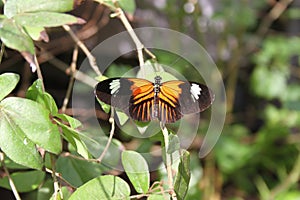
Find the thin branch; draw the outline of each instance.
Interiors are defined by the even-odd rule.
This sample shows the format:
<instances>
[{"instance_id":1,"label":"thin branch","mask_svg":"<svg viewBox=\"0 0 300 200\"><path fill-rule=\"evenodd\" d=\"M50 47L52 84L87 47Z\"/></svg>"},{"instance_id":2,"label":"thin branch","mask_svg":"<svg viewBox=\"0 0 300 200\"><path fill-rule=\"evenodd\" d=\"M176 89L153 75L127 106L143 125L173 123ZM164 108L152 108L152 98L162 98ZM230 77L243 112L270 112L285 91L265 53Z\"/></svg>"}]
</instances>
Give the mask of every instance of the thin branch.
<instances>
[{"instance_id":1,"label":"thin branch","mask_svg":"<svg viewBox=\"0 0 300 200\"><path fill-rule=\"evenodd\" d=\"M1 152L0 154L0 158L2 166L4 170L4 171L8 178L9 184L16 199L17 200L21 200L20 196L14 183L7 168L5 164L4 157L4 153Z\"/></svg>"},{"instance_id":2,"label":"thin branch","mask_svg":"<svg viewBox=\"0 0 300 200\"><path fill-rule=\"evenodd\" d=\"M48 173L52 175L55 174L55 176L59 179L64 182L64 184L68 185L70 187L75 189L76 188L65 179L61 176L61 174L57 172L53 172L51 169L47 168L45 168L45 171Z\"/></svg>"},{"instance_id":3,"label":"thin branch","mask_svg":"<svg viewBox=\"0 0 300 200\"><path fill-rule=\"evenodd\" d=\"M51 164L52 172L52 176L54 184L54 199L58 199L58 195L60 195L61 199L63 199L62 196L63 198L62 192L59 185L56 174L55 159L54 155L55 156L56 155L50 154Z\"/></svg>"},{"instance_id":4,"label":"thin branch","mask_svg":"<svg viewBox=\"0 0 300 200\"><path fill-rule=\"evenodd\" d=\"M169 147L169 134L167 128L161 124L161 129L163 134L165 146L166 164L165 162L167 172L168 180L168 184L170 192L169 192L172 198L172 200L177 200L176 193L174 192L173 179L172 166L171 155L167 152Z\"/></svg>"},{"instance_id":5,"label":"thin branch","mask_svg":"<svg viewBox=\"0 0 300 200\"><path fill-rule=\"evenodd\" d=\"M109 121L111 124L111 128L109 137L106 145L102 153L97 160L98 160L98 161L100 164L102 160L107 152L110 145L112 141L115 129L114 113L114 109L115 108L111 107L111 115L109 119Z\"/></svg>"},{"instance_id":6,"label":"thin branch","mask_svg":"<svg viewBox=\"0 0 300 200\"><path fill-rule=\"evenodd\" d=\"M92 68L98 76L101 76L102 74L99 69L96 62L96 58L95 58L84 44L76 35L71 29L70 26L66 25L63 25L63 27L69 34L75 42L83 51L86 55Z\"/></svg>"},{"instance_id":7,"label":"thin branch","mask_svg":"<svg viewBox=\"0 0 300 200\"><path fill-rule=\"evenodd\" d=\"M142 76L145 77L146 77L144 66L144 59L143 50L154 60L156 61L156 56L153 54L147 49L144 46L134 31L125 14L123 10L121 9L116 0L112 0L116 8L114 15L111 16L116 16L120 19L128 33L132 39L136 46L138 57L140 67L142 72Z\"/></svg>"},{"instance_id":8,"label":"thin branch","mask_svg":"<svg viewBox=\"0 0 300 200\"><path fill-rule=\"evenodd\" d=\"M267 16L263 18L262 22L259 27L257 33L258 35L263 36L268 30L273 22L274 21L279 18L282 14L287 8L289 4L293 2L293 0L279 0L270 11Z\"/></svg>"},{"instance_id":9,"label":"thin branch","mask_svg":"<svg viewBox=\"0 0 300 200\"><path fill-rule=\"evenodd\" d=\"M61 107L62 113L65 113L65 111L67 107L71 94L74 83L75 78L76 66L78 55L78 46L76 45L73 51L72 63L71 64L69 70L70 68L71 75L69 83L67 90L66 95L64 99L62 109Z\"/></svg>"},{"instance_id":10,"label":"thin branch","mask_svg":"<svg viewBox=\"0 0 300 200\"><path fill-rule=\"evenodd\" d=\"M144 46L137 36L127 18L124 12L119 6L116 0L113 0L114 3L117 9L116 10L114 15L116 16L120 19L128 33L132 39L136 46L138 57L140 68L141 66L142 73L145 73L144 66L144 61L143 52ZM142 75L145 77L145 74Z\"/></svg>"},{"instance_id":11,"label":"thin branch","mask_svg":"<svg viewBox=\"0 0 300 200\"><path fill-rule=\"evenodd\" d=\"M5 47L4 43L1 44L0 55L0 63L2 63L2 59L5 51Z\"/></svg>"},{"instance_id":12,"label":"thin branch","mask_svg":"<svg viewBox=\"0 0 300 200\"><path fill-rule=\"evenodd\" d=\"M42 86L41 84L42 88L42 89L45 93L44 81L43 83L43 78L40 66L39 65L36 55L34 55L34 62L36 67L38 79L39 78L41 81Z\"/></svg>"}]
</instances>

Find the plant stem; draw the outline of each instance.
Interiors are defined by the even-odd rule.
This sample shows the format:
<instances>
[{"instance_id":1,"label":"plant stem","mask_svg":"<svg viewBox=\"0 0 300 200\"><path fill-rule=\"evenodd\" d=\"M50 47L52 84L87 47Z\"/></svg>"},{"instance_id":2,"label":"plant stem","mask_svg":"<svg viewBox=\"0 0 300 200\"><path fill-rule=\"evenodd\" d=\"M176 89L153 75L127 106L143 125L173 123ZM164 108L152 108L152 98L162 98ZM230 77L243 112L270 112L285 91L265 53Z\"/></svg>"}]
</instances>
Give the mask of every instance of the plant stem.
<instances>
[{"instance_id":1,"label":"plant stem","mask_svg":"<svg viewBox=\"0 0 300 200\"><path fill-rule=\"evenodd\" d=\"M54 199L59 199L57 198L59 194L62 200L63 198L62 191L61 191L56 175L55 159L55 155L51 154L50 155L51 162L52 172L52 176L54 184Z\"/></svg>"},{"instance_id":2,"label":"plant stem","mask_svg":"<svg viewBox=\"0 0 300 200\"><path fill-rule=\"evenodd\" d=\"M163 134L165 146L165 149L166 163L165 162L167 172L168 180L168 184L170 192L170 194L172 198L172 200L177 200L176 193L174 191L173 180L172 165L171 156L167 151L169 147L169 136L168 131L166 127L162 126L162 123L161 125L161 129Z\"/></svg>"},{"instance_id":3,"label":"plant stem","mask_svg":"<svg viewBox=\"0 0 300 200\"><path fill-rule=\"evenodd\" d=\"M45 92L44 81L43 83L43 78L40 66L39 65L36 55L34 55L34 61L36 68L38 77L41 81L41 84L43 92Z\"/></svg>"},{"instance_id":4,"label":"plant stem","mask_svg":"<svg viewBox=\"0 0 300 200\"><path fill-rule=\"evenodd\" d=\"M21 200L21 198L12 179L8 170L5 164L4 159L4 153L0 152L0 157L1 163L5 173L6 174L8 178L9 184L16 199L17 200Z\"/></svg>"},{"instance_id":5,"label":"plant stem","mask_svg":"<svg viewBox=\"0 0 300 200\"><path fill-rule=\"evenodd\" d=\"M100 164L102 160L107 152L110 145L112 141L115 129L114 113L114 109L115 108L111 107L111 115L109 119L109 121L111 124L111 128L109 137L106 145L102 153L97 160Z\"/></svg>"},{"instance_id":6,"label":"plant stem","mask_svg":"<svg viewBox=\"0 0 300 200\"><path fill-rule=\"evenodd\" d=\"M92 68L98 76L101 76L102 74L99 69L96 62L96 58L95 58L84 44L76 35L71 29L70 26L66 25L63 25L63 27L69 34L75 42L82 50L86 55Z\"/></svg>"},{"instance_id":7,"label":"plant stem","mask_svg":"<svg viewBox=\"0 0 300 200\"><path fill-rule=\"evenodd\" d=\"M72 62L70 66L71 77L70 78L69 84L67 89L66 96L65 96L61 110L62 110L62 114L63 112L64 114L67 107L71 94L74 83L75 78L76 66L78 55L78 46L76 45L73 52Z\"/></svg>"}]
</instances>

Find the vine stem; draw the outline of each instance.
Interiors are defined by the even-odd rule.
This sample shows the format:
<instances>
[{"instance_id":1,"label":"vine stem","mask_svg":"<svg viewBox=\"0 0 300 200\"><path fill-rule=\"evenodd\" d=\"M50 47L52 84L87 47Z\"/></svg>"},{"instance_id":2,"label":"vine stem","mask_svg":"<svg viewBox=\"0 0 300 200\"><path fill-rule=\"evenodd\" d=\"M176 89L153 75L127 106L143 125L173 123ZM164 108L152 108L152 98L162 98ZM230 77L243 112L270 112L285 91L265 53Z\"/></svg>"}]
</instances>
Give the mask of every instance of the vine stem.
<instances>
[{"instance_id":1,"label":"vine stem","mask_svg":"<svg viewBox=\"0 0 300 200\"><path fill-rule=\"evenodd\" d=\"M96 58L95 58L84 44L76 35L68 25L63 25L63 27L69 34L75 42L82 50L86 55L92 68L98 76L101 76L102 74L99 69L96 62Z\"/></svg>"},{"instance_id":2,"label":"vine stem","mask_svg":"<svg viewBox=\"0 0 300 200\"><path fill-rule=\"evenodd\" d=\"M167 129L161 122L161 129L163 134L165 146L165 151L166 161L165 163L167 172L168 180L168 184L170 192L169 192L172 198L172 200L177 200L176 193L174 192L173 179L172 166L172 162L171 155L167 152L169 147L169 134Z\"/></svg>"},{"instance_id":3,"label":"vine stem","mask_svg":"<svg viewBox=\"0 0 300 200\"><path fill-rule=\"evenodd\" d=\"M144 61L143 52L144 46L134 31L125 14L123 10L121 9L116 0L112 0L116 8L115 13L111 16L116 16L120 19L128 33L136 46L138 57L140 67L142 74L143 78L144 77L146 76L144 67Z\"/></svg>"},{"instance_id":4,"label":"vine stem","mask_svg":"<svg viewBox=\"0 0 300 200\"><path fill-rule=\"evenodd\" d=\"M56 155L50 154L51 164L52 172L52 176L54 184L54 199L59 199L57 198L59 194L62 200L63 198L62 191L61 191L58 181L56 174L55 162L55 158L54 156Z\"/></svg>"},{"instance_id":5,"label":"vine stem","mask_svg":"<svg viewBox=\"0 0 300 200\"><path fill-rule=\"evenodd\" d=\"M4 153L0 152L0 157L1 163L5 173L6 174L8 178L9 184L16 199L17 200L21 200L21 198L13 181L7 168L4 161Z\"/></svg>"},{"instance_id":6,"label":"vine stem","mask_svg":"<svg viewBox=\"0 0 300 200\"><path fill-rule=\"evenodd\" d=\"M114 113L114 109L115 108L111 107L111 115L109 119L109 121L111 124L111 128L109 137L105 147L103 151L97 160L100 164L102 160L107 152L112 141L115 129Z\"/></svg>"},{"instance_id":7,"label":"vine stem","mask_svg":"<svg viewBox=\"0 0 300 200\"><path fill-rule=\"evenodd\" d=\"M40 66L37 59L36 55L34 55L34 61L37 72L37 74L38 78L42 81L41 82L42 91L45 92L44 81L43 83L43 78Z\"/></svg>"},{"instance_id":8,"label":"vine stem","mask_svg":"<svg viewBox=\"0 0 300 200\"><path fill-rule=\"evenodd\" d=\"M266 33L273 21L274 21L279 18L284 11L285 11L289 4L290 4L294 1L292 0L281 0L277 2L276 3L270 11L267 16L263 18L262 22L259 27L257 31L257 34L262 36L263 35Z\"/></svg>"},{"instance_id":9,"label":"vine stem","mask_svg":"<svg viewBox=\"0 0 300 200\"><path fill-rule=\"evenodd\" d=\"M70 98L74 83L75 79L76 66L78 55L78 46L76 45L73 52L72 62L69 67L71 75L69 83L67 90L66 95L64 99L63 104L61 109L62 113L65 113L68 103Z\"/></svg>"}]
</instances>

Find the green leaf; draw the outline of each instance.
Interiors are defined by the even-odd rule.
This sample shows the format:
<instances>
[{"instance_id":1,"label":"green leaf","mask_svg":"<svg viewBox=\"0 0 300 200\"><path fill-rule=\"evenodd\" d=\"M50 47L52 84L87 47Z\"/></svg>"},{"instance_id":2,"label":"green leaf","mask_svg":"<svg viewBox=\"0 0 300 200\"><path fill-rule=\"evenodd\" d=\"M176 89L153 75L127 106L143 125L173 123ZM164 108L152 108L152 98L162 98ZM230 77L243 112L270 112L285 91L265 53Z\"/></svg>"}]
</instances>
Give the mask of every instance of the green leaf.
<instances>
[{"instance_id":1,"label":"green leaf","mask_svg":"<svg viewBox=\"0 0 300 200\"><path fill-rule=\"evenodd\" d=\"M105 113L109 113L111 107L109 106L111 105L106 104L98 99L97 95L96 98L101 107Z\"/></svg>"},{"instance_id":2,"label":"green leaf","mask_svg":"<svg viewBox=\"0 0 300 200\"><path fill-rule=\"evenodd\" d=\"M167 151L168 154L171 154L176 151L180 149L180 142L178 136L173 134L169 134L169 145Z\"/></svg>"},{"instance_id":3,"label":"green leaf","mask_svg":"<svg viewBox=\"0 0 300 200\"><path fill-rule=\"evenodd\" d=\"M5 19L2 21L2 25L0 29L0 37L3 43L8 47L17 50L21 52L29 52L30 54L34 54L35 50L34 49L34 45L32 40L25 32L22 27L18 26L12 19Z\"/></svg>"},{"instance_id":4,"label":"green leaf","mask_svg":"<svg viewBox=\"0 0 300 200\"><path fill-rule=\"evenodd\" d=\"M4 10L4 15L5 15L9 18L10 18L19 13L32 12L50 11L51 12L67 12L72 10L74 6L74 4L76 5L78 1L76 0L50 0L52 1L46 0L10 0L5 3Z\"/></svg>"},{"instance_id":5,"label":"green leaf","mask_svg":"<svg viewBox=\"0 0 300 200\"><path fill-rule=\"evenodd\" d=\"M87 133L85 134L89 136L89 139L82 138L87 146L89 151L92 155L93 157L98 158L102 153L108 141L108 137L106 136L99 136L99 132L98 135L95 136L96 133ZM108 150L105 154L104 159L103 157L102 163L105 165L113 168L118 166L119 164L120 159L121 155L121 150L125 148L124 147L121 142L115 139L114 138L109 146Z\"/></svg>"},{"instance_id":6,"label":"green leaf","mask_svg":"<svg viewBox=\"0 0 300 200\"><path fill-rule=\"evenodd\" d=\"M33 198L28 198L28 199L45 200L49 200L51 197L54 191L53 185L53 181L50 177L48 180L47 178L41 186L40 186L36 192L36 196Z\"/></svg>"},{"instance_id":7,"label":"green leaf","mask_svg":"<svg viewBox=\"0 0 300 200\"><path fill-rule=\"evenodd\" d=\"M138 193L147 193L149 188L150 180L150 176L148 166L146 160L138 153L134 151L124 151L122 154L122 163L125 171L131 182Z\"/></svg>"},{"instance_id":8,"label":"green leaf","mask_svg":"<svg viewBox=\"0 0 300 200\"><path fill-rule=\"evenodd\" d=\"M74 129L78 128L83 125L81 123L81 122L75 118L72 117L65 114L56 114L55 117L57 117L62 120L69 123L70 127Z\"/></svg>"},{"instance_id":9,"label":"green leaf","mask_svg":"<svg viewBox=\"0 0 300 200\"><path fill-rule=\"evenodd\" d=\"M44 27L42 27L30 26L32 25L24 27L26 31L27 34L34 40L38 41L42 40L46 42L50 41L49 40L49 37L46 32Z\"/></svg>"},{"instance_id":10,"label":"green leaf","mask_svg":"<svg viewBox=\"0 0 300 200\"><path fill-rule=\"evenodd\" d=\"M12 135L16 136L15 140L24 144L22 145L26 145L28 139L39 146L52 153L57 154L61 152L62 148L61 140L59 131L57 126L50 121L49 115L49 111L36 102L26 99L15 97L10 97L3 100L0 104L0 109L1 115L0 121L10 126L4 127L7 129L0 129L6 132L7 130L6 137L13 137ZM12 145L14 144L8 143L4 145L8 146Z\"/></svg>"},{"instance_id":11,"label":"green leaf","mask_svg":"<svg viewBox=\"0 0 300 200\"><path fill-rule=\"evenodd\" d=\"M38 12L34 13L23 13L15 15L13 18L16 22L17 23L23 26L30 26L34 25L36 27L55 27L60 26L66 24L73 24L79 22L77 17L71 16L73 15L59 13L51 12Z\"/></svg>"},{"instance_id":12,"label":"green leaf","mask_svg":"<svg viewBox=\"0 0 300 200\"><path fill-rule=\"evenodd\" d=\"M88 182L79 188L73 193L69 199L70 200L95 199L108 200L112 200L129 199L130 193L130 189L128 184L122 179L116 176L108 175L104 176L100 176Z\"/></svg>"},{"instance_id":13,"label":"green leaf","mask_svg":"<svg viewBox=\"0 0 300 200\"><path fill-rule=\"evenodd\" d=\"M135 0L120 0L118 1L120 5L120 6L124 11L133 15L135 11L136 7L136 5Z\"/></svg>"},{"instance_id":14,"label":"green leaf","mask_svg":"<svg viewBox=\"0 0 300 200\"><path fill-rule=\"evenodd\" d=\"M63 137L76 149L77 153L84 157L84 158L88 159L90 156L89 152L85 143L81 140L80 135L80 133L75 129L64 124L59 121L55 120L58 125L62 128L63 133Z\"/></svg>"},{"instance_id":15,"label":"green leaf","mask_svg":"<svg viewBox=\"0 0 300 200\"><path fill-rule=\"evenodd\" d=\"M42 86L42 80L38 79L27 89L26 96L27 98L37 102L42 105L48 110L49 110L52 115L54 115L58 113L58 109L54 100L52 96L48 93L43 91Z\"/></svg>"},{"instance_id":16,"label":"green leaf","mask_svg":"<svg viewBox=\"0 0 300 200\"><path fill-rule=\"evenodd\" d=\"M0 75L0 101L5 97L11 92L13 91L13 90L16 86L19 81L19 76L18 74L10 73L5 73Z\"/></svg>"},{"instance_id":17,"label":"green leaf","mask_svg":"<svg viewBox=\"0 0 300 200\"><path fill-rule=\"evenodd\" d=\"M63 178L69 182L72 186L78 187L90 180L94 178L99 176L105 169L105 167L98 163L86 161L84 160L80 160L70 157L64 157L62 156L57 159L56 164L56 170L61 174Z\"/></svg>"},{"instance_id":18,"label":"green leaf","mask_svg":"<svg viewBox=\"0 0 300 200\"><path fill-rule=\"evenodd\" d=\"M148 200L163 200L170 199L169 193L168 195L167 193L163 195L161 194L150 194L147 199Z\"/></svg>"},{"instance_id":19,"label":"green leaf","mask_svg":"<svg viewBox=\"0 0 300 200\"><path fill-rule=\"evenodd\" d=\"M0 145L1 149L10 159L19 164L32 168L41 169L42 167L42 161L41 157L36 148L35 144L30 140L28 138L23 131L10 116L6 116L8 111L4 110L6 108L2 105L3 101L0 104L0 129L2 132L0 135Z\"/></svg>"},{"instance_id":20,"label":"green leaf","mask_svg":"<svg viewBox=\"0 0 300 200\"><path fill-rule=\"evenodd\" d=\"M29 171L27 172L16 172L11 174L11 177L15 185L18 192L29 192L34 190L38 188L42 183L45 177L45 172L41 171ZM0 186L3 187L7 189L11 189L7 176L6 176L0 179Z\"/></svg>"},{"instance_id":21,"label":"green leaf","mask_svg":"<svg viewBox=\"0 0 300 200\"><path fill-rule=\"evenodd\" d=\"M120 111L116 111L116 113L117 115L121 126L125 124L128 120L129 118L124 112Z\"/></svg>"},{"instance_id":22,"label":"green leaf","mask_svg":"<svg viewBox=\"0 0 300 200\"><path fill-rule=\"evenodd\" d=\"M177 173L175 182L174 186L174 190L176 193L178 199L180 200L184 200L187 193L188 188L190 179L190 155L188 151L185 150L184 149L180 158L180 162L178 168L178 173Z\"/></svg>"}]
</instances>

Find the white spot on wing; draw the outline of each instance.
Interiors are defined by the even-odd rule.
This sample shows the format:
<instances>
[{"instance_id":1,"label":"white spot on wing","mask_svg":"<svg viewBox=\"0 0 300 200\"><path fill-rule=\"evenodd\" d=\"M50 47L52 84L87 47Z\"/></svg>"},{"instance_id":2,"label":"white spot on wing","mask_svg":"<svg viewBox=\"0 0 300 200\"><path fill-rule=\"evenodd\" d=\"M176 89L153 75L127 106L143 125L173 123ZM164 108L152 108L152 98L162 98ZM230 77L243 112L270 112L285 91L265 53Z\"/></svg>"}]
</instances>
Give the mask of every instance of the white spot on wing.
<instances>
[{"instance_id":1,"label":"white spot on wing","mask_svg":"<svg viewBox=\"0 0 300 200\"><path fill-rule=\"evenodd\" d=\"M192 83L190 91L191 93L191 95L194 101L194 99L198 100L200 95L201 95L201 90L202 90L198 84L196 84Z\"/></svg>"},{"instance_id":2,"label":"white spot on wing","mask_svg":"<svg viewBox=\"0 0 300 200\"><path fill-rule=\"evenodd\" d=\"M120 87L120 80L118 79L114 80L110 83L110 85L109 89L111 90L111 94L116 94L118 91Z\"/></svg>"}]
</instances>

